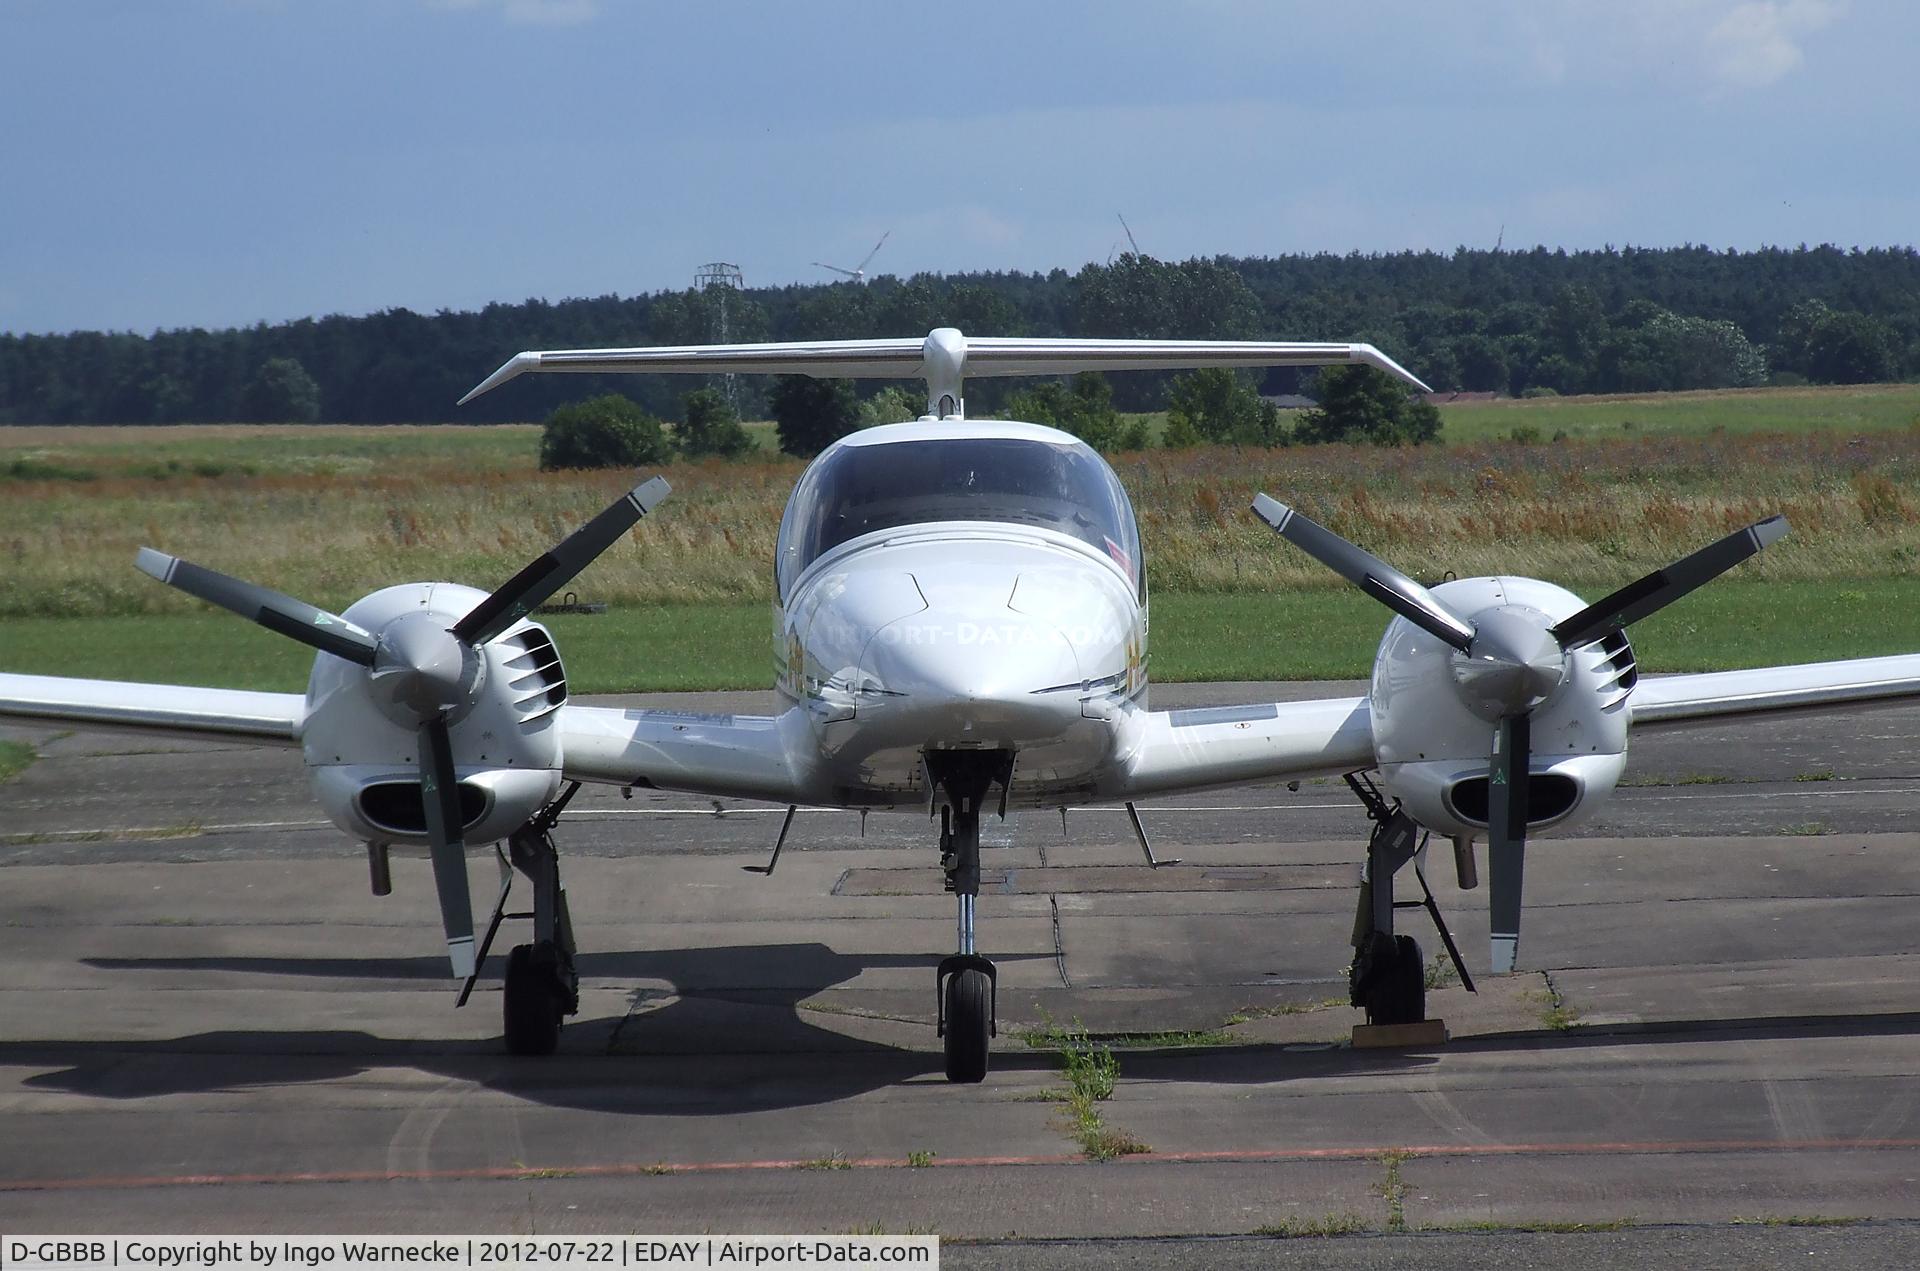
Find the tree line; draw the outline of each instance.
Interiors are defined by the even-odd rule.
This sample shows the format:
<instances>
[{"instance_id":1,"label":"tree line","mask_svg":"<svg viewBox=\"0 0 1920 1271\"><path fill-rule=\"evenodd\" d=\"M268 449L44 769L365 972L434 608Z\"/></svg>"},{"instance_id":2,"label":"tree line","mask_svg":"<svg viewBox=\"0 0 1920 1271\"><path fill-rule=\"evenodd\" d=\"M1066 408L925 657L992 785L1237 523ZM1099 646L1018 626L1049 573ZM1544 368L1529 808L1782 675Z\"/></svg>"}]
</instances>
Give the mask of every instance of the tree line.
<instances>
[{"instance_id":1,"label":"tree line","mask_svg":"<svg viewBox=\"0 0 1920 1271\"><path fill-rule=\"evenodd\" d=\"M982 273L728 291L708 290L489 305L478 311L421 314L402 309L223 330L0 335L0 423L345 422L491 422L542 418L569 401L620 390L649 412L679 419L686 386L661 377L526 377L462 409L454 399L519 349L713 343L723 307L733 341L914 335L944 324L979 334L1364 340L1378 345L1438 389L1506 393L1647 391L1774 384L1872 382L1920 375L1920 254L1911 248L1850 250L1829 246L1735 252L1693 246L1667 249L1473 251L1198 259L1172 263L1130 254L1071 273ZM1113 376L1112 397L1120 410L1168 408L1171 377L1143 373ZM967 386L973 413L997 410L1033 385L978 379ZM732 395L749 416L772 414L774 379L742 376ZM1268 395L1298 390L1301 373L1278 368L1257 386Z\"/></svg>"}]
</instances>

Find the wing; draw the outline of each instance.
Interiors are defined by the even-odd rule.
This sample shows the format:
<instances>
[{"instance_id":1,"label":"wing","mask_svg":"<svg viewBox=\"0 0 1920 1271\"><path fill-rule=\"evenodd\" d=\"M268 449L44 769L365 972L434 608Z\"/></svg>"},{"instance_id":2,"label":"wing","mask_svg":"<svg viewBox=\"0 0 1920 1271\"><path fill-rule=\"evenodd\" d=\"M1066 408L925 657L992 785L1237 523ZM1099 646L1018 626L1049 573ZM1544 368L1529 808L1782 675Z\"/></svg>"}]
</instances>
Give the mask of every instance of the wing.
<instances>
[{"instance_id":1,"label":"wing","mask_svg":"<svg viewBox=\"0 0 1920 1271\"><path fill-rule=\"evenodd\" d=\"M1920 654L1694 674L1643 677L1628 698L1635 730L1725 718L1802 711L1833 711L1907 702L1920 697Z\"/></svg>"},{"instance_id":2,"label":"wing","mask_svg":"<svg viewBox=\"0 0 1920 1271\"><path fill-rule=\"evenodd\" d=\"M1165 711L1137 711L1127 726L1133 739L1132 758L1114 784L1097 792L1105 798L1135 798L1245 783L1337 774L1372 767L1374 754L1367 698L1354 697Z\"/></svg>"},{"instance_id":3,"label":"wing","mask_svg":"<svg viewBox=\"0 0 1920 1271\"><path fill-rule=\"evenodd\" d=\"M813 788L804 759L811 740L805 710L797 707L779 716L715 715L655 710L581 706L569 703L558 712L566 778L583 782L669 789L726 797L760 799L786 803L826 802L831 792Z\"/></svg>"},{"instance_id":4,"label":"wing","mask_svg":"<svg viewBox=\"0 0 1920 1271\"><path fill-rule=\"evenodd\" d=\"M1136 744L1121 777L1096 793L1103 798L1146 797L1235 784L1337 774L1369 768L1375 763L1367 699L1356 697L1135 714L1130 726ZM1920 654L1696 674L1642 677L1630 697L1634 730L1683 726L1691 722L1802 711L1838 711L1907 703L1920 699Z\"/></svg>"},{"instance_id":5,"label":"wing","mask_svg":"<svg viewBox=\"0 0 1920 1271\"><path fill-rule=\"evenodd\" d=\"M807 787L805 765L797 760L809 736L803 710L780 716L704 715L665 711L565 705L559 711L566 777L583 782L654 787L731 797L807 803L826 794ZM0 673L0 723L28 725L57 725L204 740L234 740L269 746L299 746L306 715L305 695Z\"/></svg>"},{"instance_id":6,"label":"wing","mask_svg":"<svg viewBox=\"0 0 1920 1271\"><path fill-rule=\"evenodd\" d=\"M517 354L458 401L462 405L528 372L615 373L725 373L895 378L922 378L937 361L936 348L956 353L967 377L1069 374L1086 370L1112 371L1225 367L1315 366L1359 363L1373 366L1425 392L1427 386L1371 344L1256 341L1011 338L964 338L955 330L944 344L937 342L938 331L924 339L879 339L748 344L528 351Z\"/></svg>"},{"instance_id":7,"label":"wing","mask_svg":"<svg viewBox=\"0 0 1920 1271\"><path fill-rule=\"evenodd\" d=\"M0 722L20 724L54 724L205 740L240 740L262 745L298 746L307 709L304 695L0 673Z\"/></svg>"}]
</instances>

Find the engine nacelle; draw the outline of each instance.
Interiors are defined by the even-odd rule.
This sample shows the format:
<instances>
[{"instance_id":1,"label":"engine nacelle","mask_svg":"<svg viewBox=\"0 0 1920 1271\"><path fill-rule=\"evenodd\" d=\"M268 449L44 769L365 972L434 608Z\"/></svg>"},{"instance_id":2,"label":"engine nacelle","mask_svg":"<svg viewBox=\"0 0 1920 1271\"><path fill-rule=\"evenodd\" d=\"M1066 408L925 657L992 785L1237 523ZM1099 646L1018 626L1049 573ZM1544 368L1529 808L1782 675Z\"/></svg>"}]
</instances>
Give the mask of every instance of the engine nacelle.
<instances>
[{"instance_id":1,"label":"engine nacelle","mask_svg":"<svg viewBox=\"0 0 1920 1271\"><path fill-rule=\"evenodd\" d=\"M519 829L560 791L562 755L554 714L567 697L564 672L549 632L537 623L522 621L476 652L481 661L471 703L448 717L466 841L476 844L498 841ZM392 705L368 669L324 652L316 656L308 687L308 717L301 741L313 791L328 818L352 837L383 844L427 844L425 815L420 788L419 734ZM383 589L360 600L341 616L367 630L378 631L407 613L426 613L450 626L486 596L482 591L447 583L415 583Z\"/></svg>"},{"instance_id":2,"label":"engine nacelle","mask_svg":"<svg viewBox=\"0 0 1920 1271\"><path fill-rule=\"evenodd\" d=\"M1369 710L1382 788L1426 827L1450 835L1483 836L1487 827L1489 761L1497 723L1475 708L1455 673L1461 654L1435 636L1398 617L1388 626L1374 662ZM1533 828L1564 824L1595 809L1614 788L1625 766L1628 723L1627 698L1636 676L1626 636L1618 634L1570 653L1563 680L1532 712L1528 821ZM1494 609L1525 612L1546 626L1583 609L1580 598L1558 586L1530 578L1496 577L1451 581L1432 588L1434 596L1470 621Z\"/></svg>"}]
</instances>

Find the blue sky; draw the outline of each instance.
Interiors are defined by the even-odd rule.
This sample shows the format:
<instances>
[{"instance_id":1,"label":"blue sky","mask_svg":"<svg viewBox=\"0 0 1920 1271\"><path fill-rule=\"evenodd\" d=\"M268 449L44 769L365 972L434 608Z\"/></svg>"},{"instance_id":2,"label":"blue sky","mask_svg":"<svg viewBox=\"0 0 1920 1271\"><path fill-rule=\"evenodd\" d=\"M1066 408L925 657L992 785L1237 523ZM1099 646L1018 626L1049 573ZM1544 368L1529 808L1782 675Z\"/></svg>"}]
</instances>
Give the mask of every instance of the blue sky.
<instances>
[{"instance_id":1,"label":"blue sky","mask_svg":"<svg viewBox=\"0 0 1920 1271\"><path fill-rule=\"evenodd\" d=\"M1920 7L1901 0L1383 0L1373 4L1031 0L1027 4L602 0L0 0L0 331L217 326L404 306L420 310L685 287L701 261L736 260L752 286L830 279L811 260L853 264L891 230L873 271L1076 268L1123 245L1116 210L1157 257L1487 246L1642 244L1913 244L1920 221Z\"/></svg>"}]
</instances>

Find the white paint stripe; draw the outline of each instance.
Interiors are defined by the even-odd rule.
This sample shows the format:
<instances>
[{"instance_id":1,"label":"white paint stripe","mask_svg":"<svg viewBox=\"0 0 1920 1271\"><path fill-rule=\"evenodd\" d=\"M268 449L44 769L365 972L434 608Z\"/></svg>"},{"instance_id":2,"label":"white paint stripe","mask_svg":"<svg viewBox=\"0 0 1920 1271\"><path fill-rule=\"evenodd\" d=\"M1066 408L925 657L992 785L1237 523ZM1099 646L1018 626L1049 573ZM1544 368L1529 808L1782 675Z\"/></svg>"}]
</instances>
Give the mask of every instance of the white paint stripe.
<instances>
[{"instance_id":1,"label":"white paint stripe","mask_svg":"<svg viewBox=\"0 0 1920 1271\"><path fill-rule=\"evenodd\" d=\"M190 834L184 825L142 827L104 827L89 829L46 831L30 831L0 836L0 846L17 846L60 841L113 840L138 839L143 837L184 838L213 833L258 830L332 828L332 822L325 820L216 824L192 826Z\"/></svg>"},{"instance_id":2,"label":"white paint stripe","mask_svg":"<svg viewBox=\"0 0 1920 1271\"><path fill-rule=\"evenodd\" d=\"M1867 789L1835 790L1808 790L1802 789L1756 792L1716 794L1644 793L1645 788L1626 792L1636 799L1671 801L1743 800L1833 798L1860 797L1871 795L1909 797L1920 795L1920 787L1881 786Z\"/></svg>"},{"instance_id":3,"label":"white paint stripe","mask_svg":"<svg viewBox=\"0 0 1920 1271\"><path fill-rule=\"evenodd\" d=\"M587 808L571 812L563 819L568 822L628 816L697 816L718 819L750 815L782 815L784 807L730 807L718 812L710 808ZM1356 812L1362 811L1359 805L1342 802L1280 805L1172 806L1140 805L1142 811L1154 813L1287 812L1307 810L1350 809ZM1070 814L1078 815L1091 813L1124 815L1124 807L1069 807ZM858 815L859 808L803 808L798 812ZM924 817L924 810L919 804L895 809L869 809L878 812L894 811ZM1014 810L1052 815L1057 810L1050 808Z\"/></svg>"}]
</instances>

